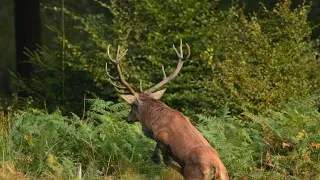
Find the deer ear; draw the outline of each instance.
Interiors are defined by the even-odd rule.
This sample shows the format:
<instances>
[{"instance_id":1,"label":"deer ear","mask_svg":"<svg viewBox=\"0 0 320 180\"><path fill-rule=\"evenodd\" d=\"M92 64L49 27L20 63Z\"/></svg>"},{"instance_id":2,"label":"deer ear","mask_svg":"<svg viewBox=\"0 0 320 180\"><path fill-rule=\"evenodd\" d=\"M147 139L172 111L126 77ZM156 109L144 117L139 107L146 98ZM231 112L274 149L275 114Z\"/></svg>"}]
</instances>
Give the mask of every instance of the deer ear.
<instances>
[{"instance_id":1,"label":"deer ear","mask_svg":"<svg viewBox=\"0 0 320 180\"><path fill-rule=\"evenodd\" d=\"M150 95L153 99L157 99L157 100L161 98L164 94L166 90L167 89L162 89L164 90L160 90L150 94Z\"/></svg>"},{"instance_id":2,"label":"deer ear","mask_svg":"<svg viewBox=\"0 0 320 180\"><path fill-rule=\"evenodd\" d=\"M132 95L121 95L119 96L127 102L127 103L132 104L136 101L136 96Z\"/></svg>"}]
</instances>

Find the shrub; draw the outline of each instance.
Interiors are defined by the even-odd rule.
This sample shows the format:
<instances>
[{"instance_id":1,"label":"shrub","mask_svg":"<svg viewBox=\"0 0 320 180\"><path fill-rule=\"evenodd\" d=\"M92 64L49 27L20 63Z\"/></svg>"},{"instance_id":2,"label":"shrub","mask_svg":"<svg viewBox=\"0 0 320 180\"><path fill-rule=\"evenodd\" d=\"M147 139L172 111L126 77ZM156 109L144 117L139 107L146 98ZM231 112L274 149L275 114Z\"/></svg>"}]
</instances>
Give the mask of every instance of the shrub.
<instances>
[{"instance_id":1,"label":"shrub","mask_svg":"<svg viewBox=\"0 0 320 180\"><path fill-rule=\"evenodd\" d=\"M164 100L170 105L189 114L195 113L216 115L227 103L232 114L238 114L244 111L257 112L270 108L275 109L280 108L279 103L285 101L290 97L305 97L319 90L319 64L314 57L316 51L310 38L311 30L307 17L310 6L303 4L296 9L290 10L290 0L281 1L274 9L268 10L262 6L262 12L246 15L241 8L235 6L224 10L217 10L218 4L214 2L192 0L187 2L173 1L160 2L156 1L134 1L112 1L108 4L96 1L112 15L107 16L103 14L78 14L65 9L67 20L75 23L75 28L66 34L66 41L60 39L65 35L58 31L56 42L65 44L62 54L55 46L50 50L43 48L36 52L29 53L36 61L36 76L29 84L21 87L29 89L37 104L42 105L44 101L48 101L51 109L58 105L69 110L75 107L83 107L80 103L84 96L93 94L111 100L116 100L115 92L109 80L105 74L104 68L107 61L106 53L107 45L112 43L114 51L117 44L129 49L128 53L122 64L125 76L134 87L140 86L144 89L161 80L162 76L161 69L162 64L169 73L176 65L174 52L170 45L178 43L180 38L191 45L192 57L185 64L180 74L168 87L168 91ZM65 70L61 72L62 62L65 66ZM110 64L109 71L114 72L113 68ZM52 8L53 12L60 9ZM50 10L50 6L45 9ZM78 36L68 35L77 34Z\"/></svg>"},{"instance_id":2,"label":"shrub","mask_svg":"<svg viewBox=\"0 0 320 180\"><path fill-rule=\"evenodd\" d=\"M100 24L92 23L92 17L86 20L83 26L77 27L91 37L92 44L96 44L102 55L93 50L99 57L95 57L97 65L92 68L92 73L98 73L101 69L99 64L108 43L120 44L130 49L127 58L123 63L124 68L130 81L137 87L141 81L143 88L150 86L152 82L159 82L162 77L160 72L161 66L170 67L168 71L175 67L174 62L168 60L175 58L170 44L177 43L180 38L191 44L192 52L192 59L186 63L181 73L169 87L165 101L177 108L191 113L195 112L209 114L214 114L214 109L221 109L227 103L232 113L238 113L245 110L257 112L269 108L280 108L279 103L285 101L290 97L306 97L318 89L319 82L318 73L319 65L314 58L315 51L309 38L311 34L311 28L307 20L309 6L303 5L294 10L290 10L290 0L280 2L273 10L264 9L259 15L254 14L246 16L241 8L235 7L225 10L215 11L217 4L210 2L189 1L185 3L172 1L161 3L154 1L143 2L137 1L124 2L112 1L110 5L103 4L113 15L113 22L107 36L103 36L106 31L101 31ZM76 47L88 49L86 43ZM100 79L99 73L93 76ZM105 38L107 42L103 42L100 40ZM116 35L117 41L113 40ZM83 64L94 62L90 61Z\"/></svg>"}]
</instances>

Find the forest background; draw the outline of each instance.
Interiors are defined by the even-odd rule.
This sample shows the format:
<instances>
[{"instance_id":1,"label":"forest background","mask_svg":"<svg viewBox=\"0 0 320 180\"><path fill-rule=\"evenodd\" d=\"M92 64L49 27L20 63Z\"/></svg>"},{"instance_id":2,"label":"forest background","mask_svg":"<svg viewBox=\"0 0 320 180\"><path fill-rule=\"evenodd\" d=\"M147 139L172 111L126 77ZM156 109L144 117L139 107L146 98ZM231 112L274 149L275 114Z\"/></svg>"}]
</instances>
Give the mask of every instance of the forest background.
<instances>
[{"instance_id":1,"label":"forest background","mask_svg":"<svg viewBox=\"0 0 320 180\"><path fill-rule=\"evenodd\" d=\"M20 1L2 0L0 4L0 42L0 148L1 152L0 179L30 179L68 179L76 177L75 169L84 179L177 179L182 178L162 165L156 165L150 159L155 143L144 137L138 124L130 125L125 122L129 107L121 101L105 71L107 45L111 44L114 50L118 45L129 50L122 64L126 79L136 88L146 89L162 79L161 69L163 65L168 73L174 69L177 62L172 46L182 40L190 45L192 54L176 79L166 86L167 91L162 100L171 107L186 114L215 148L219 151L232 179L320 179L320 115L319 111L320 97L320 67L319 58L320 42L319 35L320 1L277 0L253 1L240 0L188 1L170 0L164 1L114 0L102 1L96 0L66 1ZM110 64L108 68L111 74L115 71Z\"/></svg>"}]
</instances>

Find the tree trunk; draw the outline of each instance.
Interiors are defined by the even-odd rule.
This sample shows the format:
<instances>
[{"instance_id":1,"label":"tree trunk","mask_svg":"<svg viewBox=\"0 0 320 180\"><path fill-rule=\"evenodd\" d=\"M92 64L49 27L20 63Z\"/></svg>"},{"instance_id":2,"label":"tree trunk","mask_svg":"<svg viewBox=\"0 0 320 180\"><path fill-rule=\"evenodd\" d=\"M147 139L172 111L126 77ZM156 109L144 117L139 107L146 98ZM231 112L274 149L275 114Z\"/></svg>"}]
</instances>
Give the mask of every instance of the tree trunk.
<instances>
[{"instance_id":1,"label":"tree trunk","mask_svg":"<svg viewBox=\"0 0 320 180\"><path fill-rule=\"evenodd\" d=\"M16 64L17 72L21 77L23 79L30 79L33 71L32 65L30 62L30 58L24 54L25 48L29 49L31 51L36 50L38 43L39 45L41 40L40 27L40 0L15 0L15 25L16 47L16 56L17 62ZM18 94L21 97L25 97L27 96L26 92L22 92Z\"/></svg>"}]
</instances>

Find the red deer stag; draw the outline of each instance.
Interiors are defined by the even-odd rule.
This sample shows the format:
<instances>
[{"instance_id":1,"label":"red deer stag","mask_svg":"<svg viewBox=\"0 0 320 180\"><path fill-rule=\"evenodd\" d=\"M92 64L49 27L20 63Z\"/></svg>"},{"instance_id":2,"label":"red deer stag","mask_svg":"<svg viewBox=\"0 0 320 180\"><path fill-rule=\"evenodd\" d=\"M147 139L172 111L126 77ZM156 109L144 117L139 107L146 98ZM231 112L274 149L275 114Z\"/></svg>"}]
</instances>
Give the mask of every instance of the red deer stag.
<instances>
[{"instance_id":1,"label":"red deer stag","mask_svg":"<svg viewBox=\"0 0 320 180\"><path fill-rule=\"evenodd\" d=\"M182 174L186 180L209 180L213 179L228 180L227 171L217 152L194 126L190 123L189 119L180 112L169 107L159 100L163 95L166 89L155 91L176 77L183 65L185 59L190 58L190 48L187 43L187 54L185 58L183 54L182 42L180 39L180 53L173 44L173 47L178 57L178 65L172 74L167 77L163 69L164 78L163 80L151 88L140 93L136 93L132 87L125 81L120 68L120 61L128 51L126 50L121 54L119 45L115 59L111 58L110 51L110 44L107 52L110 60L115 66L119 77L115 78L109 74L106 66L107 75L113 80L118 80L132 95L121 95L122 98L131 105L131 110L127 118L127 121L132 123L138 121L142 124L142 129L145 135L155 140L157 144L155 151L152 157L155 162L159 162L158 152L159 148L161 150L165 164ZM171 162L170 157L180 165L180 167Z\"/></svg>"}]
</instances>

